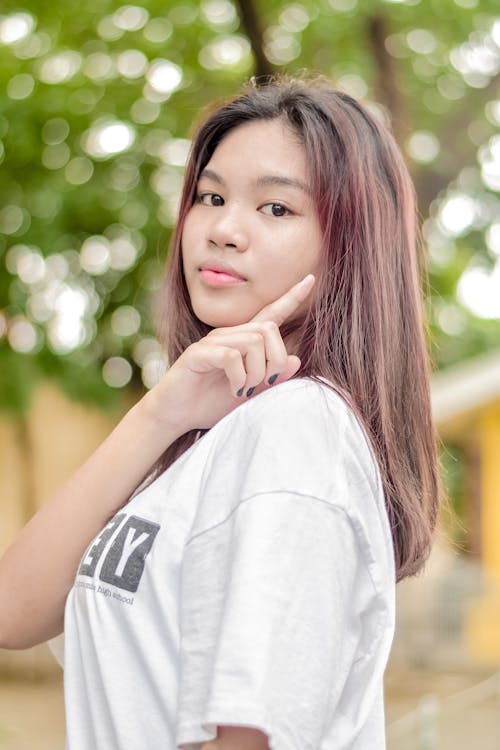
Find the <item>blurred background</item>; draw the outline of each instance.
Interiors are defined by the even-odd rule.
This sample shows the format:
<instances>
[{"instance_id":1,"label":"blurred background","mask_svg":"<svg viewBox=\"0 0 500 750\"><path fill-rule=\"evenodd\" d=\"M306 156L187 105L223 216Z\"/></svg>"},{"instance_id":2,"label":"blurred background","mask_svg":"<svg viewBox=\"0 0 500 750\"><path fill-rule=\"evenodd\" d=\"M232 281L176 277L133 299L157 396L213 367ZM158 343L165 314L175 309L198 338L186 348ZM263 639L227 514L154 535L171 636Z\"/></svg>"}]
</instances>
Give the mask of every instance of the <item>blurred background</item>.
<instances>
[{"instance_id":1,"label":"blurred background","mask_svg":"<svg viewBox=\"0 0 500 750\"><path fill-rule=\"evenodd\" d=\"M234 93L250 76L307 69L328 75L340 88L364 100L382 118L388 120L405 155L417 189L429 282L426 292L430 345L434 365L433 406L441 440L443 481L449 494L434 551L424 573L399 585L397 633L386 678L388 750L500 749L500 14L496 0L262 0L142 1L126 5L114 0L27 2L2 1L0 18L0 550L4 549L32 514L105 437L124 412L159 378L167 365L154 334L155 306L192 130L209 101ZM4 750L56 750L63 747L64 728L61 671L45 645L22 652L0 652L0 747Z\"/></svg>"}]
</instances>

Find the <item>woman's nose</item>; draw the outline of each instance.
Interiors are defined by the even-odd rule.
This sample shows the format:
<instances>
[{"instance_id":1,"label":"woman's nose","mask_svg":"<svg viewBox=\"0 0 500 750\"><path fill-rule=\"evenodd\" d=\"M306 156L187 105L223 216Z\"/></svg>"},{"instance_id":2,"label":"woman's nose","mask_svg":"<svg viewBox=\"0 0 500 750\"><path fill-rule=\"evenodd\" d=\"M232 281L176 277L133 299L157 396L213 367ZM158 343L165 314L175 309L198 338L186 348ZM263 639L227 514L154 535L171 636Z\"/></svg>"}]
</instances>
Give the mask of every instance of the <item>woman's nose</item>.
<instances>
[{"instance_id":1,"label":"woman's nose","mask_svg":"<svg viewBox=\"0 0 500 750\"><path fill-rule=\"evenodd\" d=\"M244 229L241 212L236 209L230 209L224 205L214 210L214 219L209 228L209 241L221 248L228 247L234 248L238 251L245 251L248 246L248 232Z\"/></svg>"}]
</instances>

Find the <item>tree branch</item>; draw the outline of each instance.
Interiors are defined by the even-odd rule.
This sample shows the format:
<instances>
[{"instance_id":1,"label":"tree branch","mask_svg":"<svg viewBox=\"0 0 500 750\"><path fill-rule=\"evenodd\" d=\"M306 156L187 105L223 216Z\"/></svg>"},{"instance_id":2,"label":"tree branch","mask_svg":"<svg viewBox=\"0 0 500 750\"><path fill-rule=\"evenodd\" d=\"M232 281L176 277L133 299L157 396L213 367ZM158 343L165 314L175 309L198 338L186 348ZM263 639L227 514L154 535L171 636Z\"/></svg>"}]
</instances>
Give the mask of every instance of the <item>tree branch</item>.
<instances>
[{"instance_id":1,"label":"tree branch","mask_svg":"<svg viewBox=\"0 0 500 750\"><path fill-rule=\"evenodd\" d=\"M400 87L394 60L385 47L385 41L389 34L387 19L381 15L373 15L368 20L368 35L376 67L375 88L376 99L386 107L391 115L393 134L401 147L410 129L408 110L405 105L405 100Z\"/></svg>"},{"instance_id":2,"label":"tree branch","mask_svg":"<svg viewBox=\"0 0 500 750\"><path fill-rule=\"evenodd\" d=\"M255 75L259 78L266 79L274 75L275 71L269 60L265 57L263 46L263 36L257 11L255 6L253 0L236 0L235 3L239 10L240 19L245 33L249 39L256 62L255 69Z\"/></svg>"}]
</instances>

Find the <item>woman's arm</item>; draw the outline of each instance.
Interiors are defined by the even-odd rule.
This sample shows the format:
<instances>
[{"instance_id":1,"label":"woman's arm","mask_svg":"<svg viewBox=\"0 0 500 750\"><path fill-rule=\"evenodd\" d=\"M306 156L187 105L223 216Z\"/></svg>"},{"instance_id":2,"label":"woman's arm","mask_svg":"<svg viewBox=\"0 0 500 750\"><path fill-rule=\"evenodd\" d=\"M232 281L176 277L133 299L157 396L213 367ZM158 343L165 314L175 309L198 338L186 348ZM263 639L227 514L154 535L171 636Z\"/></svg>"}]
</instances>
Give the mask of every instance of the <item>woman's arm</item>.
<instances>
[{"instance_id":1,"label":"woman's arm","mask_svg":"<svg viewBox=\"0 0 500 750\"><path fill-rule=\"evenodd\" d=\"M312 288L315 277L309 276L260 312L248 324L213 330L204 338L188 347L174 363L159 383L130 410L107 439L30 521L0 561L0 647L15 649L27 648L57 635L63 630L64 606L81 558L89 543L130 496L159 457L176 438L193 429L210 428L242 402L234 393L250 388L262 390L273 373L280 373L280 381L291 378L301 365L297 357L288 355L278 327L299 307Z\"/></svg>"},{"instance_id":2,"label":"woman's arm","mask_svg":"<svg viewBox=\"0 0 500 750\"><path fill-rule=\"evenodd\" d=\"M268 740L267 735L259 730L253 728L240 726L218 726L217 738L210 742L202 745L201 750L269 750Z\"/></svg>"},{"instance_id":3,"label":"woman's arm","mask_svg":"<svg viewBox=\"0 0 500 750\"><path fill-rule=\"evenodd\" d=\"M109 436L91 456L66 482L30 521L0 561L0 647L18 649L26 648L53 637L63 630L64 607L67 594L73 583L81 556L92 539L125 502L159 456L178 435L168 424L154 419L147 408L147 396L128 412Z\"/></svg>"}]
</instances>

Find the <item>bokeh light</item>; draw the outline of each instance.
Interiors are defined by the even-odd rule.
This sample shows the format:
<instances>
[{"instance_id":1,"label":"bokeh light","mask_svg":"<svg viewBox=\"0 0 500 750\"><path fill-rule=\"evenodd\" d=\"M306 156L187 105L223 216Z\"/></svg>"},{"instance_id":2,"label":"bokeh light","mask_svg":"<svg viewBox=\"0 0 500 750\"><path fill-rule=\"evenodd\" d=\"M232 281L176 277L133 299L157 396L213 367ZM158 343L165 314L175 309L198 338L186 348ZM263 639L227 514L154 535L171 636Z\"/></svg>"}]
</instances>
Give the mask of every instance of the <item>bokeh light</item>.
<instances>
[{"instance_id":1,"label":"bokeh light","mask_svg":"<svg viewBox=\"0 0 500 750\"><path fill-rule=\"evenodd\" d=\"M9 98L16 100L21 100L30 96L33 92L35 86L35 82L32 75L24 73L13 76L9 81L7 87L7 94Z\"/></svg>"},{"instance_id":2,"label":"bokeh light","mask_svg":"<svg viewBox=\"0 0 500 750\"><path fill-rule=\"evenodd\" d=\"M78 52L74 50L67 50L62 52L50 55L41 60L36 67L37 74L41 81L47 84L54 85L63 83L68 81L80 70L82 63L82 55Z\"/></svg>"},{"instance_id":3,"label":"bokeh light","mask_svg":"<svg viewBox=\"0 0 500 750\"><path fill-rule=\"evenodd\" d=\"M357 6L357 0L328 0L330 6L334 11L341 12L346 12L354 10Z\"/></svg>"},{"instance_id":4,"label":"bokeh light","mask_svg":"<svg viewBox=\"0 0 500 750\"><path fill-rule=\"evenodd\" d=\"M465 194L451 193L441 206L439 214L439 223L444 233L450 236L459 236L469 230L474 223L477 213L477 205L475 200L470 196Z\"/></svg>"},{"instance_id":5,"label":"bokeh light","mask_svg":"<svg viewBox=\"0 0 500 750\"><path fill-rule=\"evenodd\" d=\"M43 142L49 145L56 145L61 143L68 137L70 130L68 122L64 118L58 117L47 120L42 127L41 135Z\"/></svg>"},{"instance_id":6,"label":"bokeh light","mask_svg":"<svg viewBox=\"0 0 500 750\"><path fill-rule=\"evenodd\" d=\"M11 347L16 351L23 354L31 352L36 348L40 340L38 331L32 323L21 316L17 316L11 320L8 330L8 340Z\"/></svg>"},{"instance_id":7,"label":"bokeh light","mask_svg":"<svg viewBox=\"0 0 500 750\"><path fill-rule=\"evenodd\" d=\"M496 222L491 224L486 233L486 242L488 247L492 253L500 258L500 222ZM500 295L500 287L499 289L499 297Z\"/></svg>"},{"instance_id":8,"label":"bokeh light","mask_svg":"<svg viewBox=\"0 0 500 750\"><path fill-rule=\"evenodd\" d=\"M152 92L166 99L181 85L182 79L182 69L177 65L168 60L162 59L156 59L150 65L146 75L149 87L146 91Z\"/></svg>"},{"instance_id":9,"label":"bokeh light","mask_svg":"<svg viewBox=\"0 0 500 750\"><path fill-rule=\"evenodd\" d=\"M473 264L465 270L460 279L457 289L458 299L477 316L488 319L500 318L500 262L497 262L492 270Z\"/></svg>"},{"instance_id":10,"label":"bokeh light","mask_svg":"<svg viewBox=\"0 0 500 750\"><path fill-rule=\"evenodd\" d=\"M84 184L90 180L94 172L94 167L91 161L85 157L76 157L68 162L65 168L65 178L68 183L72 185L80 185Z\"/></svg>"},{"instance_id":11,"label":"bokeh light","mask_svg":"<svg viewBox=\"0 0 500 750\"><path fill-rule=\"evenodd\" d=\"M271 26L266 29L264 36L264 50L267 58L275 65L284 65L291 62L298 57L301 51L301 46L300 41L296 36L280 26Z\"/></svg>"},{"instance_id":12,"label":"bokeh light","mask_svg":"<svg viewBox=\"0 0 500 750\"><path fill-rule=\"evenodd\" d=\"M201 13L203 18L212 26L217 28L224 27L233 26L237 20L237 15L234 5L228 0L202 0L201 4Z\"/></svg>"},{"instance_id":13,"label":"bokeh light","mask_svg":"<svg viewBox=\"0 0 500 750\"><path fill-rule=\"evenodd\" d=\"M310 21L310 10L303 5L297 3L293 3L286 6L281 12L279 17L280 25L286 30L294 33L303 31L308 25Z\"/></svg>"},{"instance_id":14,"label":"bokeh light","mask_svg":"<svg viewBox=\"0 0 500 750\"><path fill-rule=\"evenodd\" d=\"M108 54L103 52L95 52L86 56L83 66L83 74L92 80L101 82L108 81L115 77L118 72L112 57Z\"/></svg>"},{"instance_id":15,"label":"bokeh light","mask_svg":"<svg viewBox=\"0 0 500 750\"><path fill-rule=\"evenodd\" d=\"M415 52L423 55L427 55L435 51L437 44L436 38L433 33L426 29L417 28L410 30L406 36L406 41L409 48Z\"/></svg>"},{"instance_id":16,"label":"bokeh light","mask_svg":"<svg viewBox=\"0 0 500 750\"><path fill-rule=\"evenodd\" d=\"M236 66L243 62L248 62L250 51L250 46L248 40L242 36L233 34L219 37L210 43L201 50L199 56L200 65L209 70L214 70L228 66Z\"/></svg>"},{"instance_id":17,"label":"bokeh light","mask_svg":"<svg viewBox=\"0 0 500 750\"><path fill-rule=\"evenodd\" d=\"M53 351L59 354L66 354L83 345L89 343L91 336L95 331L95 324L90 321L92 306L92 299L82 287L54 281L47 288L47 301L53 313L47 325L47 331L48 341Z\"/></svg>"},{"instance_id":18,"label":"bokeh light","mask_svg":"<svg viewBox=\"0 0 500 750\"><path fill-rule=\"evenodd\" d=\"M160 44L165 43L171 36L173 32L173 27L170 21L164 18L154 18L146 24L143 30L144 38L149 42Z\"/></svg>"},{"instance_id":19,"label":"bokeh light","mask_svg":"<svg viewBox=\"0 0 500 750\"><path fill-rule=\"evenodd\" d=\"M436 136L431 131L415 131L409 138L406 144L406 149L411 158L417 162L425 164L432 162L437 158L440 150L440 145Z\"/></svg>"},{"instance_id":20,"label":"bokeh light","mask_svg":"<svg viewBox=\"0 0 500 750\"><path fill-rule=\"evenodd\" d=\"M80 251L80 262L83 270L92 275L100 275L104 273L109 269L111 261L110 244L106 238L101 236L94 236L88 238L82 245Z\"/></svg>"},{"instance_id":21,"label":"bokeh light","mask_svg":"<svg viewBox=\"0 0 500 750\"><path fill-rule=\"evenodd\" d=\"M169 139L162 144L159 150L158 154L163 162L173 165L184 167L187 160L191 143L188 139Z\"/></svg>"},{"instance_id":22,"label":"bokeh light","mask_svg":"<svg viewBox=\"0 0 500 750\"><path fill-rule=\"evenodd\" d=\"M11 204L7 204L0 208L0 232L7 235L19 235L25 233L29 227L30 223L30 217L27 211L19 205Z\"/></svg>"},{"instance_id":23,"label":"bokeh light","mask_svg":"<svg viewBox=\"0 0 500 750\"><path fill-rule=\"evenodd\" d=\"M135 335L139 330L141 322L141 317L138 311L130 305L125 305L116 309L111 316L111 326L113 331L119 336L126 337Z\"/></svg>"},{"instance_id":24,"label":"bokeh light","mask_svg":"<svg viewBox=\"0 0 500 750\"><path fill-rule=\"evenodd\" d=\"M83 135L82 142L82 146L89 155L96 159L105 159L115 154L125 151L131 147L134 142L136 135L134 128L128 123L110 120L102 120L95 123L90 130Z\"/></svg>"},{"instance_id":25,"label":"bokeh light","mask_svg":"<svg viewBox=\"0 0 500 750\"><path fill-rule=\"evenodd\" d=\"M488 143L480 148L478 154L479 160L481 164L481 173L484 183L493 190L500 190L500 135L495 135L490 139Z\"/></svg>"},{"instance_id":26,"label":"bokeh light","mask_svg":"<svg viewBox=\"0 0 500 750\"><path fill-rule=\"evenodd\" d=\"M122 357L115 356L107 359L102 368L102 373L104 381L111 387L116 388L121 388L127 385L131 380L133 372L132 367L128 361Z\"/></svg>"},{"instance_id":27,"label":"bokeh light","mask_svg":"<svg viewBox=\"0 0 500 750\"><path fill-rule=\"evenodd\" d=\"M116 63L117 70L123 77L131 79L139 78L144 75L147 69L148 63L146 55L139 50L131 49L132 50L127 50L119 54Z\"/></svg>"},{"instance_id":28,"label":"bokeh light","mask_svg":"<svg viewBox=\"0 0 500 750\"><path fill-rule=\"evenodd\" d=\"M14 44L26 38L34 29L36 25L35 18L30 14L26 12L17 12L9 15L0 20L0 41L4 44Z\"/></svg>"}]
</instances>

